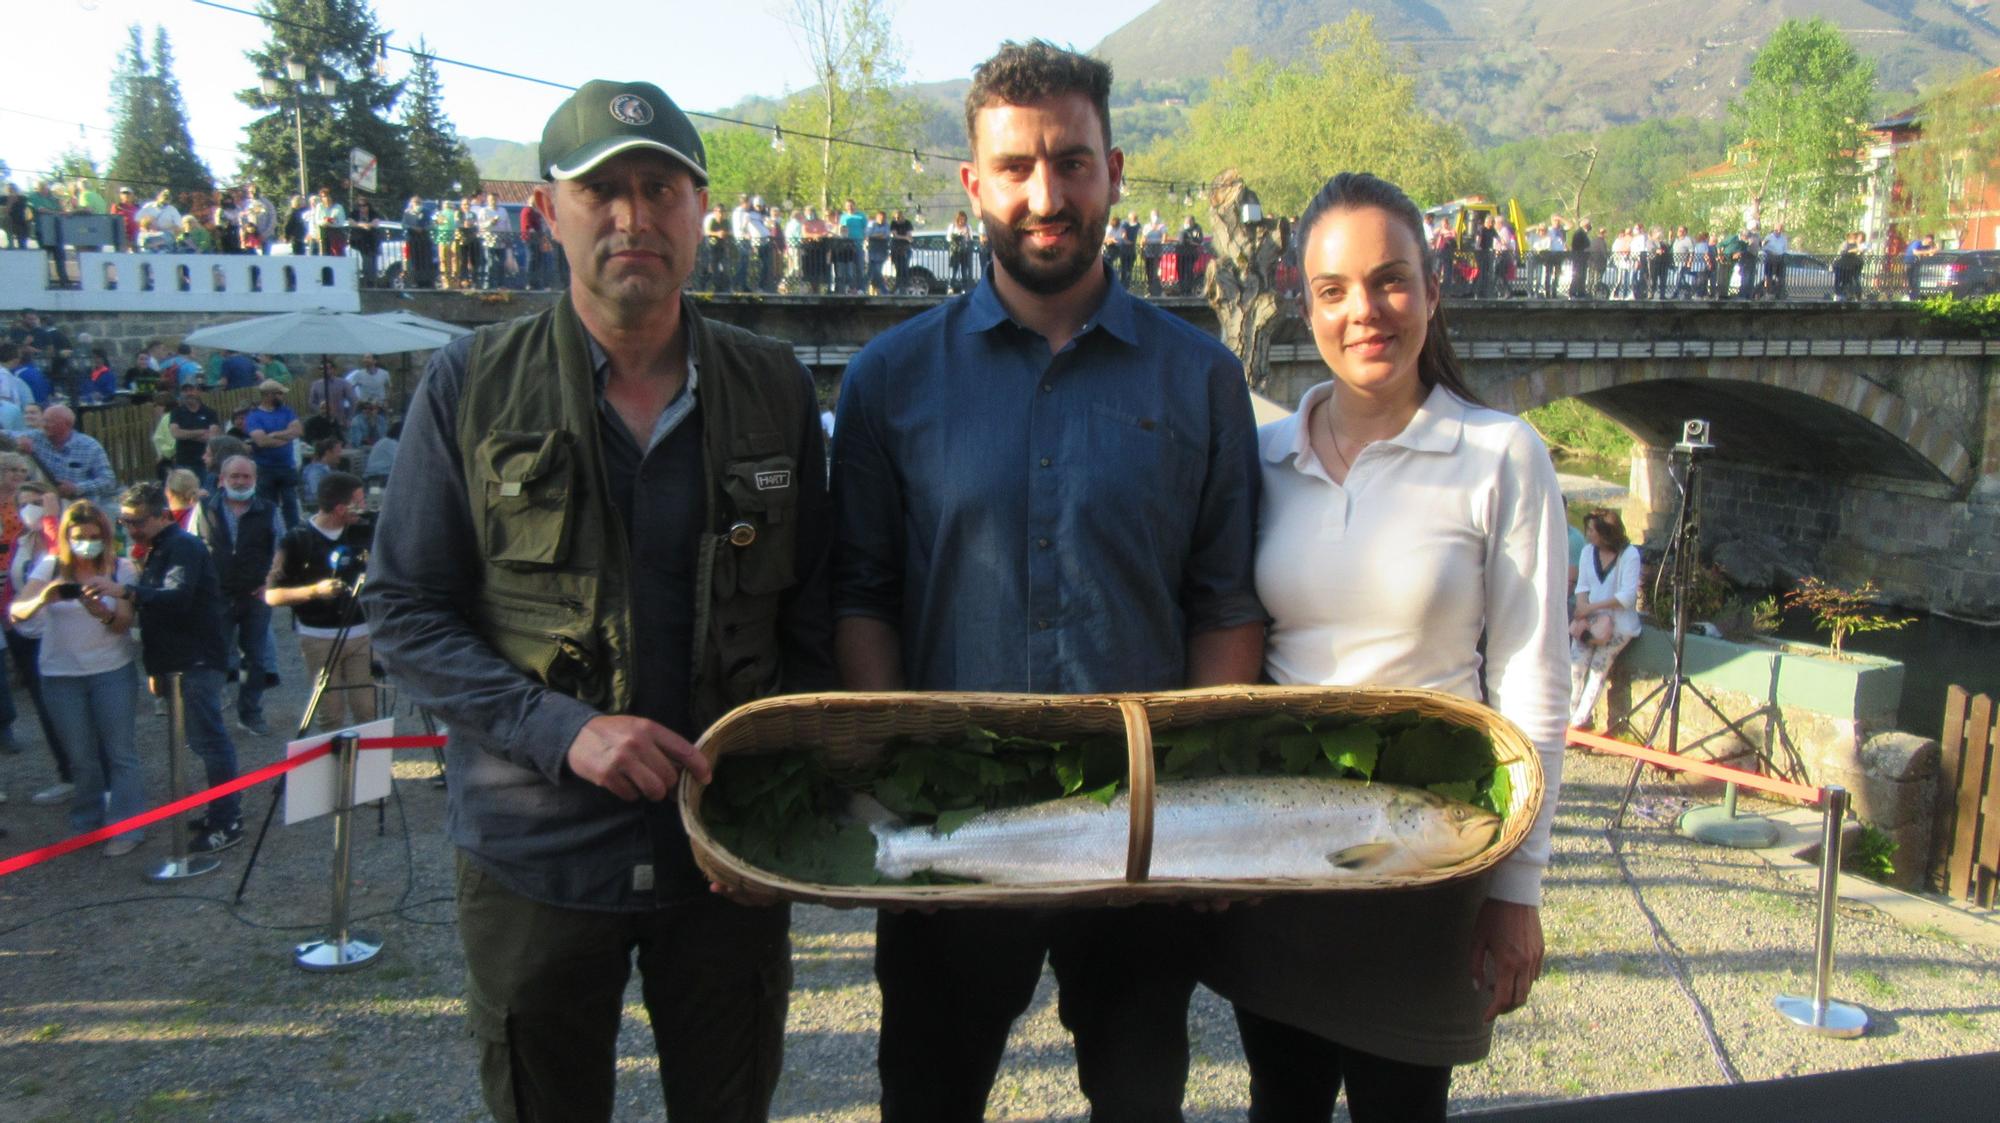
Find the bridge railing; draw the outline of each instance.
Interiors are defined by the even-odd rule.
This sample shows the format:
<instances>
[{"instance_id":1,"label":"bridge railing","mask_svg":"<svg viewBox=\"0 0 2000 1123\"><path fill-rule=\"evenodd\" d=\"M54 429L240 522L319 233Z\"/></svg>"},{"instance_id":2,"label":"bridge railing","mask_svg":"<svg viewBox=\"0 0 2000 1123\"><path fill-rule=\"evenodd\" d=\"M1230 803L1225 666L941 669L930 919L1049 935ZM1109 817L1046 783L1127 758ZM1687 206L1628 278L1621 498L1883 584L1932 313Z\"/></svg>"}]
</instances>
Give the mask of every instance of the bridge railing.
<instances>
[{"instance_id":1,"label":"bridge railing","mask_svg":"<svg viewBox=\"0 0 2000 1123\"><path fill-rule=\"evenodd\" d=\"M1780 258L1752 256L1733 262L1713 256L1679 261L1616 255L1600 249L1581 252L1547 251L1485 255L1452 249L1438 254L1438 276L1446 295L1458 299L1584 299L1650 301L1739 299L1876 301L1920 299L1947 294L1966 297L2000 291L2000 252L1938 253L1911 261L1898 255L1789 253Z\"/></svg>"}]
</instances>

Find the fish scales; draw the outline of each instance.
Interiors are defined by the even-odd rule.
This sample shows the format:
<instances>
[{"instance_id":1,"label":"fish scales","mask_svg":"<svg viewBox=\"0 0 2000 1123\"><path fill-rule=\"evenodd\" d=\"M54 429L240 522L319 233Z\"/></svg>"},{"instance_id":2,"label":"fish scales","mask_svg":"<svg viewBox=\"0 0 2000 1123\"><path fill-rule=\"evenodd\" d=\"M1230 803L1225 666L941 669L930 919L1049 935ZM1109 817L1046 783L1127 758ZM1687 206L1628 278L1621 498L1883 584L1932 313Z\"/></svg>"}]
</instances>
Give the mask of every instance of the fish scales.
<instances>
[{"instance_id":1,"label":"fish scales","mask_svg":"<svg viewBox=\"0 0 2000 1123\"><path fill-rule=\"evenodd\" d=\"M1150 876L1157 879L1309 879L1404 874L1455 864L1479 852L1497 836L1500 818L1487 811L1422 790L1389 784L1306 777L1238 777L1161 783L1156 790ZM1074 798L982 813L945 835L929 827L876 826L878 872L899 879L923 871L1001 884L1049 883L1123 878L1127 854L1129 793L1120 793L1109 806Z\"/></svg>"}]
</instances>

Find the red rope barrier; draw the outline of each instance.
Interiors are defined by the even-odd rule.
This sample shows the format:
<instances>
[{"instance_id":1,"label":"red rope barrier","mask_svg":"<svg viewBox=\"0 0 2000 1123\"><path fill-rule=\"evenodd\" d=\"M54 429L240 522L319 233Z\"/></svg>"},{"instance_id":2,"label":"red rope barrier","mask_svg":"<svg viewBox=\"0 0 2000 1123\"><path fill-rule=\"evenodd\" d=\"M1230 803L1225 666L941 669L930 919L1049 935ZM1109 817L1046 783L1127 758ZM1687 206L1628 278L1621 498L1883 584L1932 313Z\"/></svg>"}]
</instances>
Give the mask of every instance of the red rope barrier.
<instances>
[{"instance_id":1,"label":"red rope barrier","mask_svg":"<svg viewBox=\"0 0 2000 1123\"><path fill-rule=\"evenodd\" d=\"M330 743L240 776L233 780L124 820L0 862L0 878L133 829L143 827L205 804L220 796L237 792L278 777L332 752Z\"/></svg>"},{"instance_id":2,"label":"red rope barrier","mask_svg":"<svg viewBox=\"0 0 2000 1123\"><path fill-rule=\"evenodd\" d=\"M0 861L0 878L134 829L141 828L203 805L221 796L241 791L276 778L331 753L331 741L240 776L235 779L124 820ZM357 741L361 750L380 750L442 748L447 740L443 736L369 737Z\"/></svg>"},{"instance_id":3,"label":"red rope barrier","mask_svg":"<svg viewBox=\"0 0 2000 1123\"><path fill-rule=\"evenodd\" d=\"M1812 805L1821 804L1824 798L1824 790L1700 759L1680 756L1618 741L1597 733L1571 728L1566 733L1568 743L1632 758L1670 770L1684 771L1764 791Z\"/></svg>"}]
</instances>

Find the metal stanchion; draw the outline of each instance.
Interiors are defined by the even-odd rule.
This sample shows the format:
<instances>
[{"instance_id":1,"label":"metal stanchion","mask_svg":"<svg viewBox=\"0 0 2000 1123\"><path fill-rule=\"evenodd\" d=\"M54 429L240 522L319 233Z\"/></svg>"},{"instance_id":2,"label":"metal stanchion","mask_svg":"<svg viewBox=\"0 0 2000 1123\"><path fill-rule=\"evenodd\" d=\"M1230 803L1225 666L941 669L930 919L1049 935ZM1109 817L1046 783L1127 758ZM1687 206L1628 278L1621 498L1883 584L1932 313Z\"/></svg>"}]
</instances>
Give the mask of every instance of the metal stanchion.
<instances>
[{"instance_id":1,"label":"metal stanchion","mask_svg":"<svg viewBox=\"0 0 2000 1123\"><path fill-rule=\"evenodd\" d=\"M372 962L382 948L381 940L373 935L348 931L348 921L352 836L351 823L358 755L358 737L346 731L333 737L333 758L336 777L336 799L333 813L334 853L332 881L332 912L329 936L297 945L294 956L295 964L306 971L337 972L355 969Z\"/></svg>"},{"instance_id":2,"label":"metal stanchion","mask_svg":"<svg viewBox=\"0 0 2000 1123\"><path fill-rule=\"evenodd\" d=\"M182 769L184 742L184 716L181 674L175 673L163 677L167 694L168 716L168 753L170 801L178 801L186 795ZM144 876L151 882L169 882L208 874L220 868L220 860L212 855L190 856L187 852L187 833L180 822L169 821L171 858Z\"/></svg>"},{"instance_id":3,"label":"metal stanchion","mask_svg":"<svg viewBox=\"0 0 2000 1123\"><path fill-rule=\"evenodd\" d=\"M1848 792L1838 785L1825 788L1825 812L1821 858L1819 915L1817 929L1814 992L1811 998L1783 995L1775 1000L1776 1009L1796 1026L1824 1035L1847 1038L1862 1036L1870 1023L1866 1011L1857 1006L1833 1001L1829 997L1833 938L1842 843L1841 830L1848 804Z\"/></svg>"}]
</instances>

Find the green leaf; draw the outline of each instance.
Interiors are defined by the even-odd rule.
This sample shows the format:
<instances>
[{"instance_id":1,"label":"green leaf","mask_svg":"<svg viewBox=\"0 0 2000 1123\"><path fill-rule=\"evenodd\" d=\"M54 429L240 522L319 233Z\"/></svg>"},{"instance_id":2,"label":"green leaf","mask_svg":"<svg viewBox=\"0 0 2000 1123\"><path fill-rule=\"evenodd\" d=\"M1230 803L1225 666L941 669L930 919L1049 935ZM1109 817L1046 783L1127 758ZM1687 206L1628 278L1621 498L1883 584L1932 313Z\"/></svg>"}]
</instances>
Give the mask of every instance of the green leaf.
<instances>
[{"instance_id":1,"label":"green leaf","mask_svg":"<svg viewBox=\"0 0 2000 1123\"><path fill-rule=\"evenodd\" d=\"M1495 763L1490 743L1479 730L1435 719L1429 719L1394 738L1380 757L1374 779L1424 788L1437 783L1483 779L1493 768Z\"/></svg>"},{"instance_id":2,"label":"green leaf","mask_svg":"<svg viewBox=\"0 0 2000 1123\"><path fill-rule=\"evenodd\" d=\"M1352 725L1323 731L1318 734L1320 750L1325 760L1336 768L1356 773L1360 779L1373 779L1380 753L1381 737L1374 729L1364 725Z\"/></svg>"},{"instance_id":3,"label":"green leaf","mask_svg":"<svg viewBox=\"0 0 2000 1123\"><path fill-rule=\"evenodd\" d=\"M1178 743L1169 749L1159 770L1163 777L1172 779L1187 778L1197 775L1199 766L1205 762L1212 764L1212 747L1207 744Z\"/></svg>"},{"instance_id":4,"label":"green leaf","mask_svg":"<svg viewBox=\"0 0 2000 1123\"><path fill-rule=\"evenodd\" d=\"M1285 772L1292 774L1305 773L1314 760L1320 759L1322 750L1318 739L1308 733L1286 737L1276 742L1276 747Z\"/></svg>"},{"instance_id":5,"label":"green leaf","mask_svg":"<svg viewBox=\"0 0 2000 1123\"><path fill-rule=\"evenodd\" d=\"M1086 798L1108 807L1115 798L1122 785L1122 781L1115 781L1098 788L1094 789L1085 793Z\"/></svg>"},{"instance_id":6,"label":"green leaf","mask_svg":"<svg viewBox=\"0 0 2000 1123\"><path fill-rule=\"evenodd\" d=\"M1448 799L1469 803L1475 799L1477 784L1473 781L1458 781L1428 785L1428 790Z\"/></svg>"},{"instance_id":7,"label":"green leaf","mask_svg":"<svg viewBox=\"0 0 2000 1123\"><path fill-rule=\"evenodd\" d=\"M1496 767L1492 772L1490 778L1477 799L1473 801L1476 805L1505 817L1511 813L1511 774L1505 767Z\"/></svg>"},{"instance_id":8,"label":"green leaf","mask_svg":"<svg viewBox=\"0 0 2000 1123\"><path fill-rule=\"evenodd\" d=\"M1053 763L1055 773L1060 783L1064 795L1076 794L1083 786L1085 781L1085 755L1081 746L1066 746L1056 752Z\"/></svg>"},{"instance_id":9,"label":"green leaf","mask_svg":"<svg viewBox=\"0 0 2000 1123\"><path fill-rule=\"evenodd\" d=\"M966 808L940 812L934 825L935 832L941 836L948 835L973 818L988 810L980 805Z\"/></svg>"}]
</instances>

